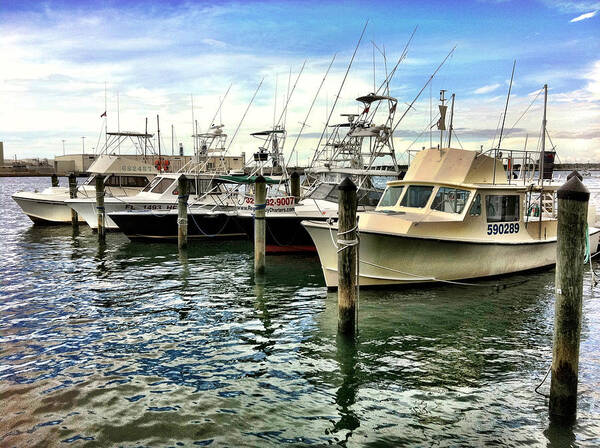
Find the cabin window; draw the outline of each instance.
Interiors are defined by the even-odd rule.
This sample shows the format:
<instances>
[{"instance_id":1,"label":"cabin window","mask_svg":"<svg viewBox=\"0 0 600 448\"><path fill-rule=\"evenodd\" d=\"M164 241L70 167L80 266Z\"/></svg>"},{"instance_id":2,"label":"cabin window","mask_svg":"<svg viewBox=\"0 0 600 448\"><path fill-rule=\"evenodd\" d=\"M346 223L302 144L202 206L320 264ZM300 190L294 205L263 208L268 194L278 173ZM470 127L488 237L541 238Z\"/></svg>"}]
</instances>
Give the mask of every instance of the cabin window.
<instances>
[{"instance_id":1,"label":"cabin window","mask_svg":"<svg viewBox=\"0 0 600 448\"><path fill-rule=\"evenodd\" d=\"M308 196L312 199L328 200L333 201L337 201L338 195L337 185L330 184L326 183L322 183Z\"/></svg>"},{"instance_id":2,"label":"cabin window","mask_svg":"<svg viewBox=\"0 0 600 448\"><path fill-rule=\"evenodd\" d=\"M120 180L119 176L113 175L111 175L105 179L104 184L105 186L116 187L120 186Z\"/></svg>"},{"instance_id":3,"label":"cabin window","mask_svg":"<svg viewBox=\"0 0 600 448\"><path fill-rule=\"evenodd\" d=\"M379 207L387 207L396 205L399 199L404 188L404 186L391 186L386 189L378 204Z\"/></svg>"},{"instance_id":4,"label":"cabin window","mask_svg":"<svg viewBox=\"0 0 600 448\"><path fill-rule=\"evenodd\" d=\"M167 178L162 178L156 185L152 190L153 193L157 193L159 194L163 193L173 184L174 180L175 179Z\"/></svg>"},{"instance_id":5,"label":"cabin window","mask_svg":"<svg viewBox=\"0 0 600 448\"><path fill-rule=\"evenodd\" d=\"M431 209L451 213L456 213L461 214L463 211L469 197L470 191L447 187L440 187L437 192L431 205Z\"/></svg>"},{"instance_id":6,"label":"cabin window","mask_svg":"<svg viewBox=\"0 0 600 448\"><path fill-rule=\"evenodd\" d=\"M156 177L141 191L146 192L147 192L151 190L161 179L160 177Z\"/></svg>"},{"instance_id":7,"label":"cabin window","mask_svg":"<svg viewBox=\"0 0 600 448\"><path fill-rule=\"evenodd\" d=\"M480 216L481 214L481 195L477 194L471 206L469 213L472 216Z\"/></svg>"},{"instance_id":8,"label":"cabin window","mask_svg":"<svg viewBox=\"0 0 600 448\"><path fill-rule=\"evenodd\" d=\"M520 199L519 195L486 195L486 208L487 222L511 222L519 220L519 207Z\"/></svg>"},{"instance_id":9,"label":"cabin window","mask_svg":"<svg viewBox=\"0 0 600 448\"><path fill-rule=\"evenodd\" d=\"M406 207L422 208L426 205L433 190L433 186L416 186L412 185L414 186L409 186L401 201L400 205Z\"/></svg>"}]
</instances>

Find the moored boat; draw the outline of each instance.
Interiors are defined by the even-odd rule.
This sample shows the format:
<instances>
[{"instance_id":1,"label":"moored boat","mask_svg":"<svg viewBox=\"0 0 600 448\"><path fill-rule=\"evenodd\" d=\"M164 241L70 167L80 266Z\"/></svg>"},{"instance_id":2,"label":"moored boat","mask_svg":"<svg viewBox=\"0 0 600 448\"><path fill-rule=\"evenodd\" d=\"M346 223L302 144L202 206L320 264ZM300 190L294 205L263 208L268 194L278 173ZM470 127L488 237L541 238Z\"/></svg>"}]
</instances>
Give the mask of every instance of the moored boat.
<instances>
[{"instance_id":1,"label":"moored boat","mask_svg":"<svg viewBox=\"0 0 600 448\"><path fill-rule=\"evenodd\" d=\"M142 161L115 155L109 155L103 154L97 158L88 170L92 174L84 183L77 188L77 196L83 199L92 197L95 202L95 188L94 179L96 175L105 175L105 193L110 196L131 196L142 190L157 173L156 169L151 165ZM71 209L66 201L70 198L69 187L50 187L40 192L18 192L12 195L13 200L18 204L26 215L36 224L66 224L71 223ZM79 221L84 221L83 217L79 216Z\"/></svg>"},{"instance_id":2,"label":"moored boat","mask_svg":"<svg viewBox=\"0 0 600 448\"><path fill-rule=\"evenodd\" d=\"M375 211L359 213L358 230L360 234L359 278L361 286L391 285L469 279L501 275L553 265L556 261L556 240L557 222L555 193L559 186L550 183L516 182L507 175L502 160L497 157L466 150L433 148L421 151L416 155L403 180L389 182ZM316 245L327 286L337 287L337 225L331 222L304 221L304 225ZM600 229L589 226L590 247L593 252L598 246Z\"/></svg>"}]
</instances>

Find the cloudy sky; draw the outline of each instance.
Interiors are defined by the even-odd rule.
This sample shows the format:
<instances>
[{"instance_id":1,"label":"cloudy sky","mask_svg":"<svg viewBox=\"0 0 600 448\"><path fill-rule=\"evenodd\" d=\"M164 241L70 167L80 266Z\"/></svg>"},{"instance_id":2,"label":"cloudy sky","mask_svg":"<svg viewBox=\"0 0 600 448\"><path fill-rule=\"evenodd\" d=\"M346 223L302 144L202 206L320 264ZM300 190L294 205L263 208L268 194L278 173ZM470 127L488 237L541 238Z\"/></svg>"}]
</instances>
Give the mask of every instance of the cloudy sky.
<instances>
[{"instance_id":1,"label":"cloudy sky","mask_svg":"<svg viewBox=\"0 0 600 448\"><path fill-rule=\"evenodd\" d=\"M68 153L80 152L84 135L87 153L98 146L107 85L108 130L117 130L119 114L121 130L143 131L146 116L154 133L159 114L164 145L170 152L172 124L176 142L182 142L188 154L192 151L191 94L194 98L194 115L202 129L208 126L228 86L232 85L219 118L232 136L260 80L265 80L231 148L231 153L253 152L257 144L248 133L270 127L285 105L290 76L293 84L304 61L305 66L290 101L286 121L289 150L334 53L337 57L307 122L305 133L298 143L300 162L308 159L321 132L360 33L367 19L368 26L334 114L357 111L355 97L373 91L373 77L378 85L385 76L385 64L380 52L385 48L388 69L396 62L414 28L418 27L404 60L391 83L391 92L405 108L453 46L456 50L397 129L394 143L398 152L430 145L430 98L435 109L440 88L456 94L455 126L460 144L469 149L489 148L497 138L497 131L504 105L514 59L517 67L506 121L503 148L522 148L527 137L530 150L538 144L541 121L542 94L536 97L545 83L549 84L548 129L562 161L600 161L600 1L520 0L408 1L404 2L254 1L232 2L72 0L54 1L0 0L0 140L4 141L6 157L51 157L62 152L62 139ZM440 135L431 135L434 145Z\"/></svg>"}]
</instances>

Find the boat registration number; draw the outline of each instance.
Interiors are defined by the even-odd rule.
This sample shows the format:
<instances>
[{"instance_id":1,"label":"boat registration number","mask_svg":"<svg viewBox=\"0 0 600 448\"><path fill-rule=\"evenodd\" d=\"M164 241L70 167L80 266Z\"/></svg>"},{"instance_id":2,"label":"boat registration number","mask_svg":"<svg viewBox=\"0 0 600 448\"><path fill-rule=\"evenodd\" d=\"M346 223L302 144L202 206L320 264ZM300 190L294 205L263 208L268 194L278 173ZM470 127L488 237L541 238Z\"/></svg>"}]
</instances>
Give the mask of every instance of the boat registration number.
<instances>
[{"instance_id":1,"label":"boat registration number","mask_svg":"<svg viewBox=\"0 0 600 448\"><path fill-rule=\"evenodd\" d=\"M487 229L487 235L506 234L518 233L520 228L519 223L502 223L498 224L488 224Z\"/></svg>"}]
</instances>

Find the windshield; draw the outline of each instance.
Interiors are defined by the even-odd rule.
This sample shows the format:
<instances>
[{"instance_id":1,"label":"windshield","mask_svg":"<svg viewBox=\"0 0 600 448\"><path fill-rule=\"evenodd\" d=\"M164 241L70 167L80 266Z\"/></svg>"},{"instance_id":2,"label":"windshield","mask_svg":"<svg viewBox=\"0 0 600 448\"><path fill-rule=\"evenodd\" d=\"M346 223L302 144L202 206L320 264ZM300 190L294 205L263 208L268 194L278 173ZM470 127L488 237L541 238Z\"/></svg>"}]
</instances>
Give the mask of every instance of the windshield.
<instances>
[{"instance_id":1,"label":"windshield","mask_svg":"<svg viewBox=\"0 0 600 448\"><path fill-rule=\"evenodd\" d=\"M323 183L316 188L308 197L312 199L319 199L333 201L337 201L338 194L337 193L337 185L331 184Z\"/></svg>"},{"instance_id":2,"label":"windshield","mask_svg":"<svg viewBox=\"0 0 600 448\"><path fill-rule=\"evenodd\" d=\"M378 205L380 207L387 207L396 205L399 199L404 188L404 186L393 186L387 188L384 193Z\"/></svg>"},{"instance_id":3,"label":"windshield","mask_svg":"<svg viewBox=\"0 0 600 448\"><path fill-rule=\"evenodd\" d=\"M152 193L159 193L159 194L163 193L173 184L174 180L175 179L167 178L162 178L156 185L156 186L152 188Z\"/></svg>"},{"instance_id":4,"label":"windshield","mask_svg":"<svg viewBox=\"0 0 600 448\"><path fill-rule=\"evenodd\" d=\"M409 186L401 201L400 205L406 207L422 208L426 205L433 190L433 186Z\"/></svg>"},{"instance_id":5,"label":"windshield","mask_svg":"<svg viewBox=\"0 0 600 448\"><path fill-rule=\"evenodd\" d=\"M470 194L470 191L447 187L440 187L437 192L431 205L431 209L451 213L456 213L460 214L464 209Z\"/></svg>"},{"instance_id":6,"label":"windshield","mask_svg":"<svg viewBox=\"0 0 600 448\"><path fill-rule=\"evenodd\" d=\"M151 190L161 179L160 177L156 177L141 191L146 192L147 192Z\"/></svg>"}]
</instances>

